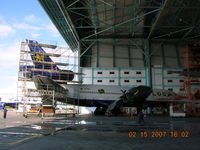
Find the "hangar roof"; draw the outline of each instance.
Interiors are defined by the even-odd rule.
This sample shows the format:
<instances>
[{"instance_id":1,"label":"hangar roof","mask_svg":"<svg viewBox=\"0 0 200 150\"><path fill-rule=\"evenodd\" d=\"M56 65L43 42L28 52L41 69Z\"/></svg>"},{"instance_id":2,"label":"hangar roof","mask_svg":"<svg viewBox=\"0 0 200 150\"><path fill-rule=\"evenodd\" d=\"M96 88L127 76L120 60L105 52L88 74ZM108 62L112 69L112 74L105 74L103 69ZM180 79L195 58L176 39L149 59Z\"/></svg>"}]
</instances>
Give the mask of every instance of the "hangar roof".
<instances>
[{"instance_id":1,"label":"hangar roof","mask_svg":"<svg viewBox=\"0 0 200 150\"><path fill-rule=\"evenodd\" d=\"M200 0L39 0L39 1L71 49L76 50L79 46L79 44L84 44L84 41L89 41L103 39L137 39L160 40L170 40L174 41L179 40L189 40L200 39Z\"/></svg>"}]
</instances>

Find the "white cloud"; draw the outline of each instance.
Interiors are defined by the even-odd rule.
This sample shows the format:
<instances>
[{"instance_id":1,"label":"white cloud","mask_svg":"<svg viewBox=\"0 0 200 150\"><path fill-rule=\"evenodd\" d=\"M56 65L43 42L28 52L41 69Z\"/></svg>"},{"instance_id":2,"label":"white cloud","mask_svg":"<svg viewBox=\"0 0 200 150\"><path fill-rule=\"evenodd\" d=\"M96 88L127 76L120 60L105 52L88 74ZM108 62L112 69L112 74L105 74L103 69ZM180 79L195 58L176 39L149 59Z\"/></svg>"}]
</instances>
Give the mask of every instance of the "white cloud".
<instances>
[{"instance_id":1,"label":"white cloud","mask_svg":"<svg viewBox=\"0 0 200 150\"><path fill-rule=\"evenodd\" d=\"M6 37L10 35L15 33L16 31L9 25L4 24L0 24L0 37Z\"/></svg>"},{"instance_id":2,"label":"white cloud","mask_svg":"<svg viewBox=\"0 0 200 150\"><path fill-rule=\"evenodd\" d=\"M9 37L7 36L12 35L17 31L15 29L4 20L2 16L0 16L0 37Z\"/></svg>"},{"instance_id":3,"label":"white cloud","mask_svg":"<svg viewBox=\"0 0 200 150\"><path fill-rule=\"evenodd\" d=\"M41 35L36 33L31 33L31 38L35 39L39 37Z\"/></svg>"},{"instance_id":4,"label":"white cloud","mask_svg":"<svg viewBox=\"0 0 200 150\"><path fill-rule=\"evenodd\" d=\"M31 14L24 17L26 18L24 20L28 22L33 22L37 21L37 17L36 19L35 15Z\"/></svg>"},{"instance_id":5,"label":"white cloud","mask_svg":"<svg viewBox=\"0 0 200 150\"><path fill-rule=\"evenodd\" d=\"M4 71L8 71L9 69L9 71L18 70L19 58L20 47L20 43L18 42L13 44L7 45L2 45L0 48L0 72L3 74Z\"/></svg>"},{"instance_id":6,"label":"white cloud","mask_svg":"<svg viewBox=\"0 0 200 150\"><path fill-rule=\"evenodd\" d=\"M12 97L16 97L17 85L18 63L19 65L20 43L18 42L13 44L7 45L1 45L0 50L0 70L1 74L0 75L0 97L7 98Z\"/></svg>"},{"instance_id":7,"label":"white cloud","mask_svg":"<svg viewBox=\"0 0 200 150\"><path fill-rule=\"evenodd\" d=\"M5 20L4 20L2 16L0 16L0 24L7 24Z\"/></svg>"},{"instance_id":8,"label":"white cloud","mask_svg":"<svg viewBox=\"0 0 200 150\"><path fill-rule=\"evenodd\" d=\"M17 23L19 24L14 24L13 26L18 29L22 29L25 30L23 29L30 30L41 30L42 28L38 26L34 26L29 24L23 23Z\"/></svg>"},{"instance_id":9,"label":"white cloud","mask_svg":"<svg viewBox=\"0 0 200 150\"><path fill-rule=\"evenodd\" d=\"M1 87L0 92L0 96L2 99L3 100L8 100L10 98L16 98L17 94L17 77L10 76L4 77L5 76L0 76L1 84L0 82Z\"/></svg>"}]
</instances>

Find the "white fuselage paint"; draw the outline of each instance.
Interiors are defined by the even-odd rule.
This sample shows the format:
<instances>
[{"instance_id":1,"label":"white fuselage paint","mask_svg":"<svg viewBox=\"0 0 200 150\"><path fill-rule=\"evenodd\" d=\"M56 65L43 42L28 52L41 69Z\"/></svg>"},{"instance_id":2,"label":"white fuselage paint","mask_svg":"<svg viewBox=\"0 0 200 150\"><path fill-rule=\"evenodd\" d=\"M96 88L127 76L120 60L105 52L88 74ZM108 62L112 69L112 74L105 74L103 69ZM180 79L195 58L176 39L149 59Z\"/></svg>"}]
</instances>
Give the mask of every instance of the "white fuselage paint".
<instances>
[{"instance_id":1,"label":"white fuselage paint","mask_svg":"<svg viewBox=\"0 0 200 150\"><path fill-rule=\"evenodd\" d=\"M96 100L115 100L119 100L120 96L123 94L121 90L127 90L131 88L129 87L119 86L111 85L113 86L105 85L87 85L67 84L69 85L64 85L65 89L69 90L68 91L68 97L73 98L79 99Z\"/></svg>"},{"instance_id":2,"label":"white fuselage paint","mask_svg":"<svg viewBox=\"0 0 200 150\"><path fill-rule=\"evenodd\" d=\"M114 101L119 100L121 95L123 94L121 90L125 90L128 91L131 87L120 86L110 85L82 85L72 84L64 85L64 86L68 91L68 97L78 99L95 100ZM147 97L147 101L159 100L166 99L176 96L176 93L175 93L171 91L159 89L153 89L152 93Z\"/></svg>"}]
</instances>

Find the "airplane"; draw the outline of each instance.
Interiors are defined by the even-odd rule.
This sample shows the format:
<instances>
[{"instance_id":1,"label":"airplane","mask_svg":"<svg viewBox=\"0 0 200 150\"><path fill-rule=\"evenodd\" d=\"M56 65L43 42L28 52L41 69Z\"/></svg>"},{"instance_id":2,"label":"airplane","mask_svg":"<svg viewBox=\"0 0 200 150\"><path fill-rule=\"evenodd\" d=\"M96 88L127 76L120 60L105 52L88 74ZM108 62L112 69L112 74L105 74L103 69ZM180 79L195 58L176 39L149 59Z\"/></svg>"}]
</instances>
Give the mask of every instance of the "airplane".
<instances>
[{"instance_id":1,"label":"airplane","mask_svg":"<svg viewBox=\"0 0 200 150\"><path fill-rule=\"evenodd\" d=\"M74 72L70 70L62 70L56 65L65 65L67 64L57 63L53 62L50 56L60 56L57 54L46 53L43 49L42 46L46 46L43 44L41 44L36 41L32 40L26 40L26 42L25 42L28 46L30 51L26 51L30 53L30 54L33 64L32 66L21 65L19 68L20 71L24 71L26 76L30 78L33 76L42 75L42 76L46 76L54 80L61 80L72 81L74 78ZM54 47L50 45L53 48L55 48L55 45Z\"/></svg>"},{"instance_id":2,"label":"airplane","mask_svg":"<svg viewBox=\"0 0 200 150\"><path fill-rule=\"evenodd\" d=\"M155 106L161 103L164 105L168 105L171 103L188 103L192 101L186 100L182 97L171 91L159 89L152 89L151 87L143 86L133 87L133 88L122 86L112 85L99 85L77 84L60 84L53 79L73 80L74 76L73 72L69 70L60 70L57 66L57 64L49 65L54 62L52 60L48 55L41 47L39 43L36 41L31 40L27 40L29 48L31 52L30 54L33 61L34 66L23 66L20 68L35 68L36 71L30 69L32 78L38 90L47 90L55 92L54 98L58 101L64 102L70 104L89 107L96 107L94 114L98 115L99 114L119 114L121 106L128 107L136 107L138 113L144 108L148 106ZM43 95L43 99L48 99L50 95ZM50 67L54 67L53 68L54 73L49 71ZM64 71L67 74L63 74ZM39 70L43 68L43 70Z\"/></svg>"},{"instance_id":3,"label":"airplane","mask_svg":"<svg viewBox=\"0 0 200 150\"><path fill-rule=\"evenodd\" d=\"M96 115L113 114L113 115L121 113L120 108L123 107L137 107L137 113L149 106L151 107L162 106L168 107L171 103L175 104L180 103L184 104L187 103L199 104L200 100L192 101L183 98L186 98L179 95L172 91L159 89L152 89L151 87L143 86L133 87L133 88L121 86L112 85L103 85L71 84L61 85L55 82L49 78L44 76L34 76L33 79L36 84L36 88L39 90L47 90L47 86L49 91L55 91L55 93L60 93L59 95L55 94L54 97L57 100L65 103L70 104L81 106L92 107L96 107L94 114Z\"/></svg>"}]
</instances>

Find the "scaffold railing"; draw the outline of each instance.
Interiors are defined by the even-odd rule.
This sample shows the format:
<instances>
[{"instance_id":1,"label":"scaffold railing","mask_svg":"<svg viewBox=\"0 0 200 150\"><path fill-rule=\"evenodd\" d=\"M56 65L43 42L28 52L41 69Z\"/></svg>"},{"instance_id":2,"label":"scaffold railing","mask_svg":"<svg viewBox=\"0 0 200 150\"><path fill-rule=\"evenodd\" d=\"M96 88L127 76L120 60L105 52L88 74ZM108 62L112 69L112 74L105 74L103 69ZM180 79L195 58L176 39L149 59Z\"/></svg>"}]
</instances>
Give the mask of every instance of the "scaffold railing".
<instances>
[{"instance_id":1,"label":"scaffold railing","mask_svg":"<svg viewBox=\"0 0 200 150\"><path fill-rule=\"evenodd\" d=\"M42 76L46 76L55 82L59 84L66 84L70 83L75 84L80 83L79 78L75 76L80 74L76 71L78 71L78 57L77 53L72 52L69 48L65 47L58 46L54 44L44 44L36 41L30 40L25 41L21 42L20 55L19 65L18 84L17 93L19 98L23 99L25 101L28 99L36 99L40 100L49 98L47 99L66 98L66 91L56 91L56 89L52 88L47 84L48 88L41 89L37 89L35 83L34 85L33 76L41 75Z\"/></svg>"}]
</instances>

